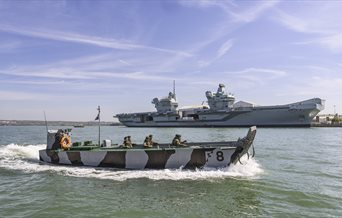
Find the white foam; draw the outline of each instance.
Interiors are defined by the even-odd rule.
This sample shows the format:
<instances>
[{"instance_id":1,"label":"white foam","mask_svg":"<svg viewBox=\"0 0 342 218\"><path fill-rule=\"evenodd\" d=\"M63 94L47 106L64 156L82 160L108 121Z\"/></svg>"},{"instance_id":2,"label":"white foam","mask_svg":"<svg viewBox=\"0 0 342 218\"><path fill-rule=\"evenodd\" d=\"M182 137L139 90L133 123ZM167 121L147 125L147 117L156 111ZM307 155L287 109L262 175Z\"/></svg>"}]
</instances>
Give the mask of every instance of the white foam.
<instances>
[{"instance_id":1,"label":"white foam","mask_svg":"<svg viewBox=\"0 0 342 218\"><path fill-rule=\"evenodd\" d=\"M115 180L116 181L123 181L129 179L134 179L145 178L153 180L207 180L211 181L219 179L234 178L255 179L263 173L261 166L255 159L251 159L247 160L247 157L243 157L241 161L243 165L239 163L233 166L221 169L217 169L207 168L199 170L188 170L178 169L172 170L168 169L162 170L117 170L106 168L78 167L52 165L50 164L41 164L39 161L39 150L44 149L46 145L25 145L8 144L10 145L0 146L0 167L13 170L18 170L30 173L52 171L58 174L68 176L92 178Z\"/></svg>"}]
</instances>

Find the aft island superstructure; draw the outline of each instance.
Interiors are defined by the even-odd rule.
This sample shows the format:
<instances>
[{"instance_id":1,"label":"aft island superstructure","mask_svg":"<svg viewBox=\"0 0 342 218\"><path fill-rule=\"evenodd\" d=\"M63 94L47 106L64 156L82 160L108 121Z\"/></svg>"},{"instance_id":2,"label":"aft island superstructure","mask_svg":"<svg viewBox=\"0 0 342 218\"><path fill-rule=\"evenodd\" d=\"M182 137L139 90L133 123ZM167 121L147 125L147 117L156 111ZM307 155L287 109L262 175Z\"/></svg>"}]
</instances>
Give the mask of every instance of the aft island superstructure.
<instances>
[{"instance_id":1,"label":"aft island superstructure","mask_svg":"<svg viewBox=\"0 0 342 218\"><path fill-rule=\"evenodd\" d=\"M195 107L185 107L182 109L178 109L178 103L176 99L175 91L170 92L168 96L160 99L155 98L151 101L155 106L157 112L125 113L115 115L122 124L128 127L244 127L253 125L267 127L303 127L310 126L313 119L324 107L325 101L319 98L314 98L289 104L270 106L257 106L248 102L240 101L235 103L235 98L233 94L226 92L224 84L220 84L216 93L209 91L205 93L208 104Z\"/></svg>"}]
</instances>

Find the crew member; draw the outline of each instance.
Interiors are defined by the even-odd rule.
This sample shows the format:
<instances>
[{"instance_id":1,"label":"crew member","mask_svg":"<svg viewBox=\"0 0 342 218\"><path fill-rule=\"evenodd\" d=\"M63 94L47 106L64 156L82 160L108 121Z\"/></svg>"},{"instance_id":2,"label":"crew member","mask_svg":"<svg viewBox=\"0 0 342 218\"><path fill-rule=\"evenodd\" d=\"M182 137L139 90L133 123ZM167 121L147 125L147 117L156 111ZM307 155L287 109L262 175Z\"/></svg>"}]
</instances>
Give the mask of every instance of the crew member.
<instances>
[{"instance_id":1,"label":"crew member","mask_svg":"<svg viewBox=\"0 0 342 218\"><path fill-rule=\"evenodd\" d=\"M123 147L126 148L132 148L133 147L130 139L130 136L125 136L127 137L124 137Z\"/></svg>"},{"instance_id":2,"label":"crew member","mask_svg":"<svg viewBox=\"0 0 342 218\"><path fill-rule=\"evenodd\" d=\"M132 143L131 138L131 136L127 136L127 138L129 142L129 143L131 146L132 147L136 146L136 144Z\"/></svg>"},{"instance_id":3,"label":"crew member","mask_svg":"<svg viewBox=\"0 0 342 218\"><path fill-rule=\"evenodd\" d=\"M143 144L144 148L152 148L153 146L150 142L150 138L147 136L145 139Z\"/></svg>"},{"instance_id":4,"label":"crew member","mask_svg":"<svg viewBox=\"0 0 342 218\"><path fill-rule=\"evenodd\" d=\"M149 140L151 145L153 146L158 145L158 143L154 141L153 140L153 135L149 135Z\"/></svg>"},{"instance_id":5,"label":"crew member","mask_svg":"<svg viewBox=\"0 0 342 218\"><path fill-rule=\"evenodd\" d=\"M178 134L177 133L172 141L172 145L175 146L180 146L184 147L188 145L184 144L186 141L185 139L185 141L181 141L181 135Z\"/></svg>"}]
</instances>

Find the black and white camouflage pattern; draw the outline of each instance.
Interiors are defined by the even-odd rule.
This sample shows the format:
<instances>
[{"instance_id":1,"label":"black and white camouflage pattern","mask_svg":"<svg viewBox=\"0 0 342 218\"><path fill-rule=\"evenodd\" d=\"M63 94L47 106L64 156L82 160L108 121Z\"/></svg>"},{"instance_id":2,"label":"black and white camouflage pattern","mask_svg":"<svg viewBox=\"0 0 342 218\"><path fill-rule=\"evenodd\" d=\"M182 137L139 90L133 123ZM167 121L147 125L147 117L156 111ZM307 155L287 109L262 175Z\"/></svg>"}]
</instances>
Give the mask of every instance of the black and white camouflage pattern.
<instances>
[{"instance_id":1,"label":"black and white camouflage pattern","mask_svg":"<svg viewBox=\"0 0 342 218\"><path fill-rule=\"evenodd\" d=\"M106 167L132 169L155 169L188 168L190 169L208 167L225 167L231 164L235 164L241 156L247 153L254 139L256 132L256 127L251 127L247 136L234 142L206 143L187 143L191 146L185 147L170 147L167 145L156 148L149 149L137 148L130 149L116 148L100 148L100 147L89 150L71 149L73 150L50 149L40 150L39 153L41 161L55 164L81 166Z\"/></svg>"}]
</instances>

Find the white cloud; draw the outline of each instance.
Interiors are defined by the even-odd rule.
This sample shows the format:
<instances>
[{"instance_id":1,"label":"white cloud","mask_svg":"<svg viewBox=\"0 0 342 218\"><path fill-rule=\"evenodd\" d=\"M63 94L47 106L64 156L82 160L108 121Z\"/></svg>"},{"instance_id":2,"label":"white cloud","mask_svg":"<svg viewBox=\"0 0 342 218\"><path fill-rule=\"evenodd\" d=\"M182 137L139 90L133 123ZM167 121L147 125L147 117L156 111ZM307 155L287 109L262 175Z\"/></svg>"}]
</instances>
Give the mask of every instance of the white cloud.
<instances>
[{"instance_id":1,"label":"white cloud","mask_svg":"<svg viewBox=\"0 0 342 218\"><path fill-rule=\"evenodd\" d=\"M228 72L225 73L234 74L267 74L271 76L273 78L287 75L287 72L280 70L271 69L263 68L248 68L240 71Z\"/></svg>"},{"instance_id":2,"label":"white cloud","mask_svg":"<svg viewBox=\"0 0 342 218\"><path fill-rule=\"evenodd\" d=\"M207 67L211 65L216 61L222 57L230 50L233 45L233 39L228 39L227 41L223 43L217 51L216 54L217 55L212 57L214 58L210 58L205 60L197 60L197 65L199 68L203 68Z\"/></svg>"},{"instance_id":3,"label":"white cloud","mask_svg":"<svg viewBox=\"0 0 342 218\"><path fill-rule=\"evenodd\" d=\"M207 87L212 86L216 87L219 84L223 82L221 81L205 80L201 80L195 81L188 79L190 80L186 83L189 84L194 85L198 85L202 87L202 86L205 87L203 86Z\"/></svg>"},{"instance_id":4,"label":"white cloud","mask_svg":"<svg viewBox=\"0 0 342 218\"><path fill-rule=\"evenodd\" d=\"M340 34L328 35L329 36L319 37L318 38L316 37L305 41L297 42L296 42L292 44L299 45L317 45L322 47L322 48L330 50L333 53L341 53L342 51L342 31Z\"/></svg>"},{"instance_id":5,"label":"white cloud","mask_svg":"<svg viewBox=\"0 0 342 218\"><path fill-rule=\"evenodd\" d=\"M316 93L335 94L342 95L342 78L337 77L331 78L316 76L312 78L313 82L312 83L313 89L316 90Z\"/></svg>"},{"instance_id":6,"label":"white cloud","mask_svg":"<svg viewBox=\"0 0 342 218\"><path fill-rule=\"evenodd\" d=\"M126 72L122 73L108 72L88 72L87 75L94 78L99 77L99 76L103 78L107 77L108 78L121 78L139 80L166 80L171 81L172 79L173 78L156 75L147 74L143 72Z\"/></svg>"},{"instance_id":7,"label":"white cloud","mask_svg":"<svg viewBox=\"0 0 342 218\"><path fill-rule=\"evenodd\" d=\"M289 29L298 32L311 34L312 33L322 35L328 35L340 33L342 30L342 23L338 21L341 20L342 16L341 12L342 8L341 2L335 1L328 1L323 4L318 1L310 1L302 4L299 2L292 4L288 8L284 7L276 10L276 15L275 20L283 25Z\"/></svg>"},{"instance_id":8,"label":"white cloud","mask_svg":"<svg viewBox=\"0 0 342 218\"><path fill-rule=\"evenodd\" d=\"M121 59L117 60L121 63L125 64L126 65L130 65L128 62Z\"/></svg>"},{"instance_id":9,"label":"white cloud","mask_svg":"<svg viewBox=\"0 0 342 218\"><path fill-rule=\"evenodd\" d=\"M248 23L253 21L260 17L264 12L274 7L278 2L279 1L271 0L269 1L256 1L257 3L257 5L252 6L247 9L237 13L232 10L226 11L233 17L236 22L244 22Z\"/></svg>"},{"instance_id":10,"label":"white cloud","mask_svg":"<svg viewBox=\"0 0 342 218\"><path fill-rule=\"evenodd\" d=\"M79 43L93 45L101 47L116 49L126 50L141 49L148 49L152 50L166 53L175 54L186 57L190 57L193 55L184 51L177 51L168 49L158 48L150 46L140 45L121 40L110 39L106 38L91 36L83 35L75 33L57 31L36 29L32 29L20 27L16 27L8 25L0 25L0 31L13 33L26 36L46 39L53 40Z\"/></svg>"},{"instance_id":11,"label":"white cloud","mask_svg":"<svg viewBox=\"0 0 342 218\"><path fill-rule=\"evenodd\" d=\"M1 69L0 74L7 75L17 76L25 78L41 78L46 80L51 79L65 79L90 80L92 79L105 80L109 78L117 78L137 80L173 80L174 78L164 72L173 72L178 65L184 61L184 57L177 55L163 54L163 55L153 52L147 53L150 55L142 55L136 52L128 53L113 52L98 55L81 57L54 62L49 64L37 65L25 65L10 67L6 69Z\"/></svg>"},{"instance_id":12,"label":"white cloud","mask_svg":"<svg viewBox=\"0 0 342 218\"><path fill-rule=\"evenodd\" d=\"M11 80L7 79L9 80L2 80L1 79L0 84L14 84L31 85L60 85L64 85L68 82L66 80L50 81L45 81L47 80L42 81L30 80Z\"/></svg>"},{"instance_id":13,"label":"white cloud","mask_svg":"<svg viewBox=\"0 0 342 218\"><path fill-rule=\"evenodd\" d=\"M45 99L49 98L49 96L44 94L38 93L32 93L17 91L1 91L0 89L0 100L3 101L15 101L26 100Z\"/></svg>"},{"instance_id":14,"label":"white cloud","mask_svg":"<svg viewBox=\"0 0 342 218\"><path fill-rule=\"evenodd\" d=\"M228 40L218 49L217 54L217 58L221 58L223 56L230 50L233 45L233 41L234 40L230 39Z\"/></svg>"},{"instance_id":15,"label":"white cloud","mask_svg":"<svg viewBox=\"0 0 342 218\"><path fill-rule=\"evenodd\" d=\"M278 15L277 20L282 24L288 28L297 32L308 33L323 33L326 32L320 29L314 29L308 20L300 18L300 17L293 16L283 11L278 10Z\"/></svg>"},{"instance_id":16,"label":"white cloud","mask_svg":"<svg viewBox=\"0 0 342 218\"><path fill-rule=\"evenodd\" d=\"M179 0L178 2L182 5L188 7L198 7L205 8L214 7L218 7L224 10L228 10L230 6L236 6L235 4L230 1L214 0Z\"/></svg>"},{"instance_id":17,"label":"white cloud","mask_svg":"<svg viewBox=\"0 0 342 218\"><path fill-rule=\"evenodd\" d=\"M116 40L97 37L86 36L78 34L72 33L63 32L47 30L36 29L20 28L12 26L6 25L0 25L0 31L8 32L27 36L48 39L62 41L78 42L79 43L90 44L98 46L103 47L118 49L123 49L127 50L137 48L141 46L132 44L125 42L121 42Z\"/></svg>"},{"instance_id":18,"label":"white cloud","mask_svg":"<svg viewBox=\"0 0 342 218\"><path fill-rule=\"evenodd\" d=\"M227 19L223 19L222 22L215 25L216 29L211 30L209 35L207 39L200 42L194 42L193 45L192 53L197 54L201 52L207 52L204 50L213 44L213 43L226 37L232 32L233 32L242 25L253 21L257 19L264 14L264 12L274 7L279 1L267 1L257 2L254 4L244 5L238 2L217 0L202 0L196 1L186 0L182 0L178 2L185 7L202 8L211 8L218 9L226 15ZM199 57L197 60L197 66L200 68L205 68L211 65L229 51L233 44L234 40L228 39L218 50L215 55L210 56L213 58L203 58Z\"/></svg>"},{"instance_id":19,"label":"white cloud","mask_svg":"<svg viewBox=\"0 0 342 218\"><path fill-rule=\"evenodd\" d=\"M342 9L342 4L335 2L327 2L323 5L319 2L309 2L311 3L304 6L306 7L296 7L294 11L288 12L284 11L285 9L281 10L277 10L276 21L282 24L287 28L296 32L307 34L310 38L309 39L294 43L294 44L303 45L315 44L329 50L334 53L338 53L342 52L342 23L338 21L342 19L342 14L340 13Z\"/></svg>"},{"instance_id":20,"label":"white cloud","mask_svg":"<svg viewBox=\"0 0 342 218\"><path fill-rule=\"evenodd\" d=\"M269 9L274 7L274 6L279 2L275 0L265 1L256 1L256 4L254 4L248 7L244 6L243 7L238 4L238 2L227 1L217 0L205 0L193 1L185 0L183 1L178 1L183 5L189 7L199 7L204 8L215 7L219 8L223 11L230 17L231 17L233 22L239 22L248 23L253 21L260 17L263 13Z\"/></svg>"},{"instance_id":21,"label":"white cloud","mask_svg":"<svg viewBox=\"0 0 342 218\"><path fill-rule=\"evenodd\" d=\"M209 66L212 62L211 61L199 60L197 62L198 67L203 68Z\"/></svg>"},{"instance_id":22,"label":"white cloud","mask_svg":"<svg viewBox=\"0 0 342 218\"><path fill-rule=\"evenodd\" d=\"M147 74L143 72L111 72L99 71L101 72L95 71L80 71L80 69L64 68L59 68L57 69L51 69L47 70L43 69L38 71L27 71L17 70L2 72L4 74L15 76L30 77L34 77L52 79L52 78L59 79L79 79L86 80L101 79L103 80L107 78L120 78L124 79L143 80L172 80L172 78L163 76Z\"/></svg>"},{"instance_id":23,"label":"white cloud","mask_svg":"<svg viewBox=\"0 0 342 218\"><path fill-rule=\"evenodd\" d=\"M22 43L18 41L8 41L6 42L2 41L0 45L0 53L9 52L13 52L13 50L14 50L21 47L22 45Z\"/></svg>"},{"instance_id":24,"label":"white cloud","mask_svg":"<svg viewBox=\"0 0 342 218\"><path fill-rule=\"evenodd\" d=\"M2 74L15 76L30 77L50 78L65 79L91 79L94 77L91 77L84 73L85 72L76 71L76 69L58 68L59 69L54 68L48 69L39 69L36 67L33 69L28 70L27 66L25 69L15 68L11 70L8 70L0 72Z\"/></svg>"},{"instance_id":25,"label":"white cloud","mask_svg":"<svg viewBox=\"0 0 342 218\"><path fill-rule=\"evenodd\" d=\"M171 55L159 56L157 60L154 55L150 57L145 57L127 56L125 60L117 59L116 54L107 53L102 55L88 56L74 59L70 59L43 65L30 65L14 67L0 70L0 74L20 77L25 78L40 78L43 80L82 80L85 82L95 79L104 81L112 78L116 78L136 80L174 80L169 75L165 75L161 70L161 66L168 66L167 69L170 70L172 65L176 65L184 59L177 55Z\"/></svg>"},{"instance_id":26,"label":"white cloud","mask_svg":"<svg viewBox=\"0 0 342 218\"><path fill-rule=\"evenodd\" d=\"M229 75L235 76L241 79L250 81L254 83L263 84L266 82L266 81L275 79L286 76L287 74L287 72L280 70L273 69L259 68L248 68L240 71L238 71L224 72L227 74L231 74Z\"/></svg>"},{"instance_id":27,"label":"white cloud","mask_svg":"<svg viewBox=\"0 0 342 218\"><path fill-rule=\"evenodd\" d=\"M277 95L280 96L299 96L314 97L318 97L323 98L329 101L331 101L337 97L341 98L342 94L342 78L338 77L333 78L320 76L311 76L313 77L306 79L310 81L310 83L304 82L295 84L291 84L286 92L281 93L281 92ZM337 103L336 101L335 104Z\"/></svg>"},{"instance_id":28,"label":"white cloud","mask_svg":"<svg viewBox=\"0 0 342 218\"><path fill-rule=\"evenodd\" d=\"M315 43L327 48L334 53L341 53L342 51L342 32L339 34L332 35L325 37L324 37L314 40L310 41L313 43Z\"/></svg>"}]
</instances>

